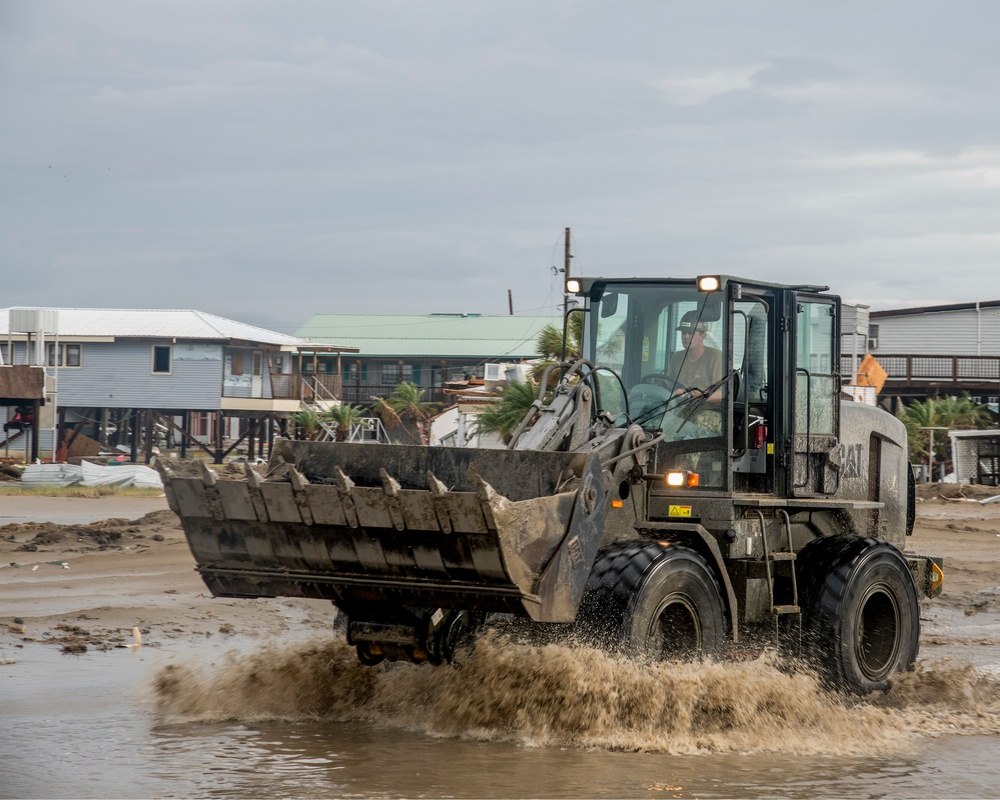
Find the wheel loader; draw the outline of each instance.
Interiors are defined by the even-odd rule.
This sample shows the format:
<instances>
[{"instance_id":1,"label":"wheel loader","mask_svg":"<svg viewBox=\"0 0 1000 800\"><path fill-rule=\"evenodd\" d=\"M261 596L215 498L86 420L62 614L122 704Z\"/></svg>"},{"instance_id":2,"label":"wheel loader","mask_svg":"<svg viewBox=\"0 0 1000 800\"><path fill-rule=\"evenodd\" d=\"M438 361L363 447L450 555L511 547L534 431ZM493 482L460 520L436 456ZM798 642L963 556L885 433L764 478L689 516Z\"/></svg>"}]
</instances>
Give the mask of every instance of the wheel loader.
<instances>
[{"instance_id":1,"label":"wheel loader","mask_svg":"<svg viewBox=\"0 0 1000 800\"><path fill-rule=\"evenodd\" d=\"M170 507L179 515L202 578L215 596L252 598L285 596L329 599L361 661L370 666L386 659L441 664L493 620L511 620L537 633L565 636L644 660L720 657L773 644L812 660L828 684L857 694L887 688L889 676L914 665L919 641L919 597L939 594L944 577L939 559L902 552L914 522L914 489L904 426L884 410L850 400L840 389L840 300L824 287L783 285L709 274L692 279L572 278L566 284L584 318L581 360L557 365L540 381L539 397L503 449L277 440L266 465L232 479L198 462L159 462Z\"/></svg>"}]
</instances>

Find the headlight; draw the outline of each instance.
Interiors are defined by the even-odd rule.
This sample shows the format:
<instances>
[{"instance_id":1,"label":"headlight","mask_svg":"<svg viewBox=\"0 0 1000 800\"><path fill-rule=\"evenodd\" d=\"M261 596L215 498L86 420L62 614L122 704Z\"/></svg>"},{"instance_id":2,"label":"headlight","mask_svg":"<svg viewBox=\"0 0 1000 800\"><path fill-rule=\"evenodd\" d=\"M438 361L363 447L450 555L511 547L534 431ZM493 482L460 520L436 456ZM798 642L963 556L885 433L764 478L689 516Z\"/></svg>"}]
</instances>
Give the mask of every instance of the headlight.
<instances>
[{"instance_id":1,"label":"headlight","mask_svg":"<svg viewBox=\"0 0 1000 800\"><path fill-rule=\"evenodd\" d=\"M665 479L666 485L674 488L687 487L695 487L699 485L699 476L697 472L683 471L666 472Z\"/></svg>"}]
</instances>

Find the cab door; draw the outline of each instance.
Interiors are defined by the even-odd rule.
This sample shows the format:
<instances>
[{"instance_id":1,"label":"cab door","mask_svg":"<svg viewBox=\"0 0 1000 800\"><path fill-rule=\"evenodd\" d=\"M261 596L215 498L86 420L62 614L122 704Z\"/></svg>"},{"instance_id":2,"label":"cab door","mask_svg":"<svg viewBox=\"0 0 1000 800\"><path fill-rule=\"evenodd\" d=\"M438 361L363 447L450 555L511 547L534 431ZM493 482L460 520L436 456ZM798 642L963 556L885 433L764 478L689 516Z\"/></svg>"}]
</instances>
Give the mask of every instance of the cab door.
<instances>
[{"instance_id":1,"label":"cab door","mask_svg":"<svg viewBox=\"0 0 1000 800\"><path fill-rule=\"evenodd\" d=\"M740 286L731 301L731 370L735 376L732 407L732 469L735 474L734 489L738 491L774 492L773 474L775 443L781 425L776 413L783 396L780 386L774 385L776 335L782 310L774 292L756 287Z\"/></svg>"},{"instance_id":2,"label":"cab door","mask_svg":"<svg viewBox=\"0 0 1000 800\"><path fill-rule=\"evenodd\" d=\"M839 433L839 401L840 387L839 364L839 298L797 292L793 294L794 310L792 317L792 354L794 366L792 400L792 464L791 489L794 496L827 495L836 493L839 471L835 468Z\"/></svg>"}]
</instances>

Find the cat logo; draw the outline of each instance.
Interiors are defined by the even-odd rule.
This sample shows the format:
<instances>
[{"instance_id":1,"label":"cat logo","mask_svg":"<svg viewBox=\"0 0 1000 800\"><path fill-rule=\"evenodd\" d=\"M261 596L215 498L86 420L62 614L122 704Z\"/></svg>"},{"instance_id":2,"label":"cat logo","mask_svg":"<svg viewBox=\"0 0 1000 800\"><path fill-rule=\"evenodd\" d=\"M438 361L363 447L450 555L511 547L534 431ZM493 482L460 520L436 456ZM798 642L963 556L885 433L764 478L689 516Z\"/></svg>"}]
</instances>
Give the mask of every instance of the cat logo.
<instances>
[{"instance_id":1,"label":"cat logo","mask_svg":"<svg viewBox=\"0 0 1000 800\"><path fill-rule=\"evenodd\" d=\"M691 517L691 506L685 505L669 505L669 517Z\"/></svg>"},{"instance_id":2,"label":"cat logo","mask_svg":"<svg viewBox=\"0 0 1000 800\"><path fill-rule=\"evenodd\" d=\"M848 445L840 444L841 451L842 473L843 477L847 479L861 479L863 480L867 478L867 461L862 444L852 444Z\"/></svg>"}]
</instances>

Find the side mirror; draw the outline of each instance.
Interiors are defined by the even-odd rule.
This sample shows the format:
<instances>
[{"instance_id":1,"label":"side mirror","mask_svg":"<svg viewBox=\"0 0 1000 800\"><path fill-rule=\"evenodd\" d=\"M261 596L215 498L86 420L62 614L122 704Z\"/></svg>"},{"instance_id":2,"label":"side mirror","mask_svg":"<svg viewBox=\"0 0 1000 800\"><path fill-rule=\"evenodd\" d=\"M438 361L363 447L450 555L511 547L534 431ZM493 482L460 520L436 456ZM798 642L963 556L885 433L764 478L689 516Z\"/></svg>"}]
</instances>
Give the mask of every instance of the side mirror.
<instances>
[{"instance_id":1,"label":"side mirror","mask_svg":"<svg viewBox=\"0 0 1000 800\"><path fill-rule=\"evenodd\" d=\"M606 318L612 316L617 312L618 302L618 293L614 292L608 292L601 297L601 309L600 314L601 318Z\"/></svg>"}]
</instances>

